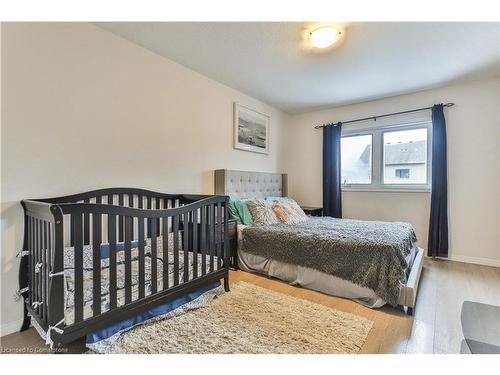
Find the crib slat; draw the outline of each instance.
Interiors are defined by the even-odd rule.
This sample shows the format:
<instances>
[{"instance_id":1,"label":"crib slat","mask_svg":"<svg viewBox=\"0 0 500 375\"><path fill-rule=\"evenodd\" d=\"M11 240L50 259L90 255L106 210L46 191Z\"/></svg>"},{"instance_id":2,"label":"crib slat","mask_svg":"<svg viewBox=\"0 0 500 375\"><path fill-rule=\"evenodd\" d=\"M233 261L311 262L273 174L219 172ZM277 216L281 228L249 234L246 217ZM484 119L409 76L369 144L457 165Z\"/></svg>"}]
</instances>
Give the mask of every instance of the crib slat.
<instances>
[{"instance_id":1,"label":"crib slat","mask_svg":"<svg viewBox=\"0 0 500 375\"><path fill-rule=\"evenodd\" d=\"M168 240L169 236L168 229L168 217L162 217L162 249L163 283L163 290L167 290L169 286L168 267L168 262L169 258L168 254L169 248Z\"/></svg>"},{"instance_id":2,"label":"crib slat","mask_svg":"<svg viewBox=\"0 0 500 375\"><path fill-rule=\"evenodd\" d=\"M131 303L132 278L132 273L131 266L132 268L131 259L132 259L131 254L131 239L132 217L128 216L124 218L125 220L125 230L124 234L125 240L124 246L125 264L125 304Z\"/></svg>"},{"instance_id":3,"label":"crib slat","mask_svg":"<svg viewBox=\"0 0 500 375\"><path fill-rule=\"evenodd\" d=\"M44 240L43 235L43 220L39 219L38 236L38 262L42 264L43 254L43 244ZM39 297L40 301L45 302L43 299L43 270L44 272L43 265L39 270L38 277ZM41 304L39 310L40 315L43 320L43 307Z\"/></svg>"},{"instance_id":4,"label":"crib slat","mask_svg":"<svg viewBox=\"0 0 500 375\"><path fill-rule=\"evenodd\" d=\"M192 237L192 241L193 263L193 279L197 278L198 276L198 209L196 209L193 213L192 219L193 223L192 225L193 230Z\"/></svg>"},{"instance_id":5,"label":"crib slat","mask_svg":"<svg viewBox=\"0 0 500 375\"><path fill-rule=\"evenodd\" d=\"M35 285L34 287L36 292L36 296L35 301L40 301L41 297L38 288L40 283L38 279L38 273L36 273L36 266L39 262L38 251L39 242L38 241L38 219L35 219L35 240L34 244L35 252ZM39 308L37 307L35 312L39 313Z\"/></svg>"},{"instance_id":6,"label":"crib slat","mask_svg":"<svg viewBox=\"0 0 500 375\"><path fill-rule=\"evenodd\" d=\"M109 287L110 305L110 309L116 308L117 304L117 278L116 273L117 269L116 264L116 215L108 215L108 231L109 253L109 265L110 263L109 272Z\"/></svg>"},{"instance_id":7,"label":"crib slat","mask_svg":"<svg viewBox=\"0 0 500 375\"><path fill-rule=\"evenodd\" d=\"M179 283L179 217L180 216L177 215L173 216L173 239L174 237L173 244L174 266L173 272L174 274L174 286L177 286Z\"/></svg>"},{"instance_id":8,"label":"crib slat","mask_svg":"<svg viewBox=\"0 0 500 375\"><path fill-rule=\"evenodd\" d=\"M119 217L118 215L118 226L119 224L118 230L119 242L123 242L124 240L124 223L125 219L124 216L120 215ZM119 206L124 206L124 196L123 194L120 194L118 195L119 199L119 203L118 201Z\"/></svg>"},{"instance_id":9,"label":"crib slat","mask_svg":"<svg viewBox=\"0 0 500 375\"><path fill-rule=\"evenodd\" d=\"M154 221L156 221L157 235L160 235L161 233L161 223L160 218L158 218ZM158 210L161 209L161 201L163 201L159 198L155 198L155 202L156 202L155 208Z\"/></svg>"},{"instance_id":10,"label":"crib slat","mask_svg":"<svg viewBox=\"0 0 500 375\"><path fill-rule=\"evenodd\" d=\"M48 233L48 222L44 220L43 223L43 234L42 257L42 263L43 265L41 271L42 298L43 304L42 309L43 307L42 314L45 322L47 318L47 306L48 302L47 295L47 285L46 287L47 279L47 267L46 269L47 261L47 255Z\"/></svg>"},{"instance_id":11,"label":"crib slat","mask_svg":"<svg viewBox=\"0 0 500 375\"><path fill-rule=\"evenodd\" d=\"M222 226L222 209L221 204L219 201L217 204L217 233L216 237L217 259L217 269L221 269L221 262L222 258L221 253L223 237Z\"/></svg>"},{"instance_id":12,"label":"crib slat","mask_svg":"<svg viewBox=\"0 0 500 375\"><path fill-rule=\"evenodd\" d=\"M52 245L53 241L52 236L53 232L52 231L52 225L49 221L47 224L47 231L48 235L47 244L46 265L46 269L45 273L46 279L46 299L47 311L48 309L48 301L49 291L50 279L48 276L51 271L52 273L51 261L52 263Z\"/></svg>"},{"instance_id":13,"label":"crib slat","mask_svg":"<svg viewBox=\"0 0 500 375\"><path fill-rule=\"evenodd\" d=\"M98 316L101 312L101 245L102 241L101 236L101 214L92 214L92 238L93 242L92 246L93 254L93 316Z\"/></svg>"},{"instance_id":14,"label":"crib slat","mask_svg":"<svg viewBox=\"0 0 500 375\"><path fill-rule=\"evenodd\" d=\"M207 211L206 206L202 206L201 209L201 221L200 228L201 232L200 243L200 250L202 255L201 258L202 265L201 266L201 272L203 277L206 273L206 262L207 240L207 235L208 231L207 222Z\"/></svg>"},{"instance_id":15,"label":"crib slat","mask_svg":"<svg viewBox=\"0 0 500 375\"><path fill-rule=\"evenodd\" d=\"M43 241L42 234L43 227L42 226L43 221L39 218L37 221L37 263L41 263L42 257L42 245ZM43 269L39 268L39 272L37 274L37 286L38 300L43 302L42 283L42 270ZM37 310L40 316L43 318L43 308L40 304Z\"/></svg>"},{"instance_id":16,"label":"crib slat","mask_svg":"<svg viewBox=\"0 0 500 375\"><path fill-rule=\"evenodd\" d=\"M129 207L134 207L134 194L130 193L128 196L128 203ZM131 238L133 241L135 237L134 234L134 226L132 222L131 234Z\"/></svg>"},{"instance_id":17,"label":"crib slat","mask_svg":"<svg viewBox=\"0 0 500 375\"><path fill-rule=\"evenodd\" d=\"M75 225L75 235L74 258L75 263L74 266L74 301L75 323L83 320L83 256L82 217L82 213L75 213L71 215L71 216L74 221Z\"/></svg>"},{"instance_id":18,"label":"crib slat","mask_svg":"<svg viewBox=\"0 0 500 375\"><path fill-rule=\"evenodd\" d=\"M184 271L183 280L186 284L189 280L189 214L188 212L184 214L183 246L184 264Z\"/></svg>"},{"instance_id":19,"label":"crib slat","mask_svg":"<svg viewBox=\"0 0 500 375\"><path fill-rule=\"evenodd\" d=\"M37 228L36 230L37 219L33 218L32 219L32 286L30 290L32 295L33 301L34 302L38 301L38 297L37 284L35 269L37 261Z\"/></svg>"},{"instance_id":20,"label":"crib slat","mask_svg":"<svg viewBox=\"0 0 500 375\"><path fill-rule=\"evenodd\" d=\"M75 229L75 224L72 216L70 214L70 246L74 247Z\"/></svg>"},{"instance_id":21,"label":"crib slat","mask_svg":"<svg viewBox=\"0 0 500 375\"><path fill-rule=\"evenodd\" d=\"M150 238L151 238L151 228L152 224L151 219L148 219L147 224L147 237ZM152 205L151 207L152 202L151 201L151 197L149 196L147 196L147 209L151 209Z\"/></svg>"},{"instance_id":22,"label":"crib slat","mask_svg":"<svg viewBox=\"0 0 500 375\"><path fill-rule=\"evenodd\" d=\"M145 240L144 231L144 218L138 218L138 257L139 257L138 261L139 269L138 273L139 291L139 298L144 298L145 294L145 248L144 244ZM139 198L139 205L142 206L142 202Z\"/></svg>"},{"instance_id":23,"label":"crib slat","mask_svg":"<svg viewBox=\"0 0 500 375\"><path fill-rule=\"evenodd\" d=\"M83 220L84 225L83 229L84 241L84 245L89 245L90 243L90 214L88 213L84 213L83 216ZM85 199L84 201L85 203L89 203L90 201L89 199Z\"/></svg>"},{"instance_id":24,"label":"crib slat","mask_svg":"<svg viewBox=\"0 0 500 375\"><path fill-rule=\"evenodd\" d=\"M215 243L215 236L216 232L215 219L215 206L211 203L209 207L210 213L210 272L214 272L214 263Z\"/></svg>"},{"instance_id":25,"label":"crib slat","mask_svg":"<svg viewBox=\"0 0 500 375\"><path fill-rule=\"evenodd\" d=\"M28 300L30 304L32 303L31 298L31 270L32 254L30 237L31 235L31 231L30 216L26 215L25 215L24 219L25 223L25 242L23 246L26 247L22 250L28 250L29 252L28 260L27 277L29 291L28 296Z\"/></svg>"},{"instance_id":26,"label":"crib slat","mask_svg":"<svg viewBox=\"0 0 500 375\"><path fill-rule=\"evenodd\" d=\"M153 294L157 292L157 232L156 221L151 227L151 290Z\"/></svg>"},{"instance_id":27,"label":"crib slat","mask_svg":"<svg viewBox=\"0 0 500 375\"><path fill-rule=\"evenodd\" d=\"M101 215L101 244L103 243L105 238L104 237L105 233L102 232L102 226L103 218ZM97 196L96 199L96 204L102 204L102 197L104 196Z\"/></svg>"},{"instance_id":28,"label":"crib slat","mask_svg":"<svg viewBox=\"0 0 500 375\"><path fill-rule=\"evenodd\" d=\"M35 219L35 269L40 260L39 257L39 249L40 245L39 232L40 234L39 225L39 219ZM35 272L35 283L36 297L35 301L40 301L41 299L40 286L40 282L39 277L40 273L36 273L36 270ZM40 308L38 304L37 306L36 311L39 315L40 313Z\"/></svg>"},{"instance_id":29,"label":"crib slat","mask_svg":"<svg viewBox=\"0 0 500 375\"><path fill-rule=\"evenodd\" d=\"M43 260L44 256L43 254L44 250L45 234L45 230L44 225L45 221L39 218L39 238L38 261L41 265L38 275L39 295L40 301L44 304L40 305L39 312L40 316L43 321L45 317L44 312L44 306L46 302L44 295L44 278L43 276L45 268L44 267L44 262Z\"/></svg>"},{"instance_id":30,"label":"crib slat","mask_svg":"<svg viewBox=\"0 0 500 375\"><path fill-rule=\"evenodd\" d=\"M29 281L29 301L31 305L35 300L35 296L36 292L34 286L35 285L34 278L35 253L34 238L34 218L29 215L29 233L28 237L29 245L28 243L30 253L29 258L29 270L30 274Z\"/></svg>"}]
</instances>

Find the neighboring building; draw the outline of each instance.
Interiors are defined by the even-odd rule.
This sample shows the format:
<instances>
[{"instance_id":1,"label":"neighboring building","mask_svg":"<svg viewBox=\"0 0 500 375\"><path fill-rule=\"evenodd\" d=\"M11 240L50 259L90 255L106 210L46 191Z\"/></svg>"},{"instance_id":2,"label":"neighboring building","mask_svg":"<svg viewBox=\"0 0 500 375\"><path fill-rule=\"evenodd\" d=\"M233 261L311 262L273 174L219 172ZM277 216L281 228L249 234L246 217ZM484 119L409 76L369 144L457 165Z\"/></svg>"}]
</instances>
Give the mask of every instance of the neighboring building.
<instances>
[{"instance_id":1,"label":"neighboring building","mask_svg":"<svg viewBox=\"0 0 500 375\"><path fill-rule=\"evenodd\" d=\"M423 140L414 142L391 144L384 144L384 182L391 184L419 184L426 183L427 177L426 159L427 151L427 142Z\"/></svg>"}]
</instances>

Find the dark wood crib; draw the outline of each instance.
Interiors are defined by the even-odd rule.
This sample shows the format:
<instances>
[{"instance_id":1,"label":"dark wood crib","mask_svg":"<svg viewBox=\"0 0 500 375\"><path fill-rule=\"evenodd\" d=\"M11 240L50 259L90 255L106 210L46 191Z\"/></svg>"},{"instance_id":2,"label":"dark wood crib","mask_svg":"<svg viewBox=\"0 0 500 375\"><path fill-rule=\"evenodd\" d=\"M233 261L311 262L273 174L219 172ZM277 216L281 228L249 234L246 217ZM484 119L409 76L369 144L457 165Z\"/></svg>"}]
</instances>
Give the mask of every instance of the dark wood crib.
<instances>
[{"instance_id":1,"label":"dark wood crib","mask_svg":"<svg viewBox=\"0 0 500 375\"><path fill-rule=\"evenodd\" d=\"M22 201L25 223L24 242L19 276L25 315L22 331L30 326L30 314L56 347L62 347L95 331L131 317L208 284L224 278L224 288L229 292L228 196L165 194L136 188L110 188L50 199L32 199ZM66 257L72 258L72 318L70 324L65 317L68 291ZM89 294L92 301L91 314L83 308L88 305ZM106 309L102 309L103 292L107 299ZM107 277L105 291L102 279L105 272ZM92 257L84 260L84 253Z\"/></svg>"}]
</instances>

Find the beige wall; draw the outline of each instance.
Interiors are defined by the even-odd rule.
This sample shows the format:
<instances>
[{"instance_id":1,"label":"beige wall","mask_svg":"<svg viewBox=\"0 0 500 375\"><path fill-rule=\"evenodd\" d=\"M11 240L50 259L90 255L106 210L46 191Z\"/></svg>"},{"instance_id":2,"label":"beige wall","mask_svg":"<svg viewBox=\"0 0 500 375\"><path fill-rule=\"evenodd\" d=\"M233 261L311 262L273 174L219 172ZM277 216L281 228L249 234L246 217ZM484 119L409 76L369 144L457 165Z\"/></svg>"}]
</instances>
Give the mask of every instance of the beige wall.
<instances>
[{"instance_id":1,"label":"beige wall","mask_svg":"<svg viewBox=\"0 0 500 375\"><path fill-rule=\"evenodd\" d=\"M14 303L12 297L17 287L18 260L13 256L20 250L23 227L20 199L46 197L79 192L102 187L123 186L141 187L166 192L213 193L213 169L224 168L276 172L279 168L281 131L287 115L254 99L207 78L90 24L2 24L2 184L1 315L2 328L7 332L17 329L22 309L20 303ZM236 150L232 146L232 107L234 100L271 116L270 155L265 155Z\"/></svg>"},{"instance_id":2,"label":"beige wall","mask_svg":"<svg viewBox=\"0 0 500 375\"><path fill-rule=\"evenodd\" d=\"M324 110L294 116L287 130L285 169L289 174L290 195L303 204L322 205L322 136L321 131L312 129L314 125L428 106L442 102L455 102L456 106L447 110L448 149L450 254L452 259L463 261L500 266L499 229L499 146L500 142L499 127L499 79L491 79L363 103ZM386 192L348 192L343 193L344 216L351 218L387 220L401 220L411 222L416 230L420 244L426 249L430 199L430 193ZM377 121L377 124L403 123L409 121L429 120L431 112L422 112L417 114L394 117ZM355 126L367 126L366 122Z\"/></svg>"}]
</instances>

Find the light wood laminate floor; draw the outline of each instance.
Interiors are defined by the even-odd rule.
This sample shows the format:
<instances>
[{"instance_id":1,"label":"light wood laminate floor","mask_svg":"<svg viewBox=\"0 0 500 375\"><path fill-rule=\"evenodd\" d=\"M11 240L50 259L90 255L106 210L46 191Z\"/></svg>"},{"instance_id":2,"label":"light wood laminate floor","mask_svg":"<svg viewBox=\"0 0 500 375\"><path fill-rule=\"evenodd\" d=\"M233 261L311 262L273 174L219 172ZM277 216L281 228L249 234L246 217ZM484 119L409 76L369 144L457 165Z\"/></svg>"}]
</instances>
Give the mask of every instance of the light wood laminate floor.
<instances>
[{"instance_id":1,"label":"light wood laminate floor","mask_svg":"<svg viewBox=\"0 0 500 375\"><path fill-rule=\"evenodd\" d=\"M330 296L302 288L291 286L277 280L240 271L231 272L231 283L246 281L262 287L270 289L365 317L374 321L374 325L363 348L360 353L468 353L467 348L463 341L463 336L461 332L460 313L462 302L468 300L491 304L500 305L500 268L482 266L449 261L439 261L425 260L414 316L407 316L401 310L386 306L380 309L369 309L349 300ZM44 352L44 344L36 332L32 328L22 333L15 333L1 338L2 352L21 352L25 349Z\"/></svg>"}]
</instances>

